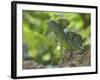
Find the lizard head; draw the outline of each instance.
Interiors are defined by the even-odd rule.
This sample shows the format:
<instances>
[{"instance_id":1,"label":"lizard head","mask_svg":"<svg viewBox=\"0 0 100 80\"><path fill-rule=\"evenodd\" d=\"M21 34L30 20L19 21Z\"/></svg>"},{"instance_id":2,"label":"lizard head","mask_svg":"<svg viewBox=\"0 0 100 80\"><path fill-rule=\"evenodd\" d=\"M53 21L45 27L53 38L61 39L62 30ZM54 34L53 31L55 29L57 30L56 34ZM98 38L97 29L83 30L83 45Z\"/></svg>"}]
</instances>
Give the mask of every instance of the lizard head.
<instances>
[{"instance_id":1,"label":"lizard head","mask_svg":"<svg viewBox=\"0 0 100 80\"><path fill-rule=\"evenodd\" d=\"M66 19L58 19L57 21L59 24L63 29L67 27L68 27L68 26L70 23L70 21Z\"/></svg>"}]
</instances>

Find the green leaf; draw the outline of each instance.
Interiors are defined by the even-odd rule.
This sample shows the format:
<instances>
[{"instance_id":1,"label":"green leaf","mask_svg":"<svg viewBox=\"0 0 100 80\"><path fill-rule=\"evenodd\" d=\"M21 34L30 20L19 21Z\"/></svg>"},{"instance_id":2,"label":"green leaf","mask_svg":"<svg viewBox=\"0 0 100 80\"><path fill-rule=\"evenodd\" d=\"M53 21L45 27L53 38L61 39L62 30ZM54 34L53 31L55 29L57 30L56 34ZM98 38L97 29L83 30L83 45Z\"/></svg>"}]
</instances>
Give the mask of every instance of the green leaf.
<instances>
[{"instance_id":1,"label":"green leaf","mask_svg":"<svg viewBox=\"0 0 100 80\"><path fill-rule=\"evenodd\" d=\"M88 50L90 50L90 46L92 45L89 44L87 44L83 46L83 50L84 52Z\"/></svg>"},{"instance_id":2,"label":"green leaf","mask_svg":"<svg viewBox=\"0 0 100 80\"><path fill-rule=\"evenodd\" d=\"M77 34L74 32L68 32L67 31L66 36L68 40L69 46L73 47L71 48L75 48L81 50L82 50L83 43L83 39L82 39L81 35Z\"/></svg>"}]
</instances>

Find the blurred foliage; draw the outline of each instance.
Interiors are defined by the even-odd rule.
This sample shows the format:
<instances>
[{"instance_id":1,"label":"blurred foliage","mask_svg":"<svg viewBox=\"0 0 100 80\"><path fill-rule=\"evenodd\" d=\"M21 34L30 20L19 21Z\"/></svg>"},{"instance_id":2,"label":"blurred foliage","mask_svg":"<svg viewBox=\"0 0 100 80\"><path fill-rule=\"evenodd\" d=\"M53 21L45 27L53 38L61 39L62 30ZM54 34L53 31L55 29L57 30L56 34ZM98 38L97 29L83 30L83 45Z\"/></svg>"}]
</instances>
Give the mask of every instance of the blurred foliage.
<instances>
[{"instance_id":1,"label":"blurred foliage","mask_svg":"<svg viewBox=\"0 0 100 80\"><path fill-rule=\"evenodd\" d=\"M90 34L91 36L90 30L91 24L90 26L91 15L87 13L73 13L65 12L67 13L59 12L51 12L39 11L23 10L23 44L26 44L28 48L27 51L28 56L32 58L35 61L40 64L47 65L55 65L59 64L61 59L60 48L59 40L57 38L50 28L48 28L48 22L51 20L58 20L58 18L61 23L66 23L62 25L66 26L64 30L65 32L68 31L75 32L81 35L84 40L84 45L90 44ZM70 22L64 22L61 20L59 19L66 19ZM70 25L65 25L68 24Z\"/></svg>"}]
</instances>

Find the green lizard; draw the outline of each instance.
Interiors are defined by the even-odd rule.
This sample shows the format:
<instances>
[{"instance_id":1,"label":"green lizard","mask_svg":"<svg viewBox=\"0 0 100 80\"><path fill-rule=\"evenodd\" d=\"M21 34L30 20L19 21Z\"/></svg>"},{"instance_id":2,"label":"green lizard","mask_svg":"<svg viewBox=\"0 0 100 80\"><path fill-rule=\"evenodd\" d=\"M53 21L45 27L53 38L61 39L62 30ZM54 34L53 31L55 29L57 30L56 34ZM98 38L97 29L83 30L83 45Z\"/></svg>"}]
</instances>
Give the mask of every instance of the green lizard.
<instances>
[{"instance_id":1,"label":"green lizard","mask_svg":"<svg viewBox=\"0 0 100 80\"><path fill-rule=\"evenodd\" d=\"M77 34L74 32L69 32L65 33L64 31L64 27L65 29L69 24L68 20L64 19L60 19L56 20L52 20L48 22L48 26L55 34L59 40L60 42L60 51L63 56L62 52L63 54L63 49L64 45L69 47L70 51L70 58L72 55L72 49L76 48L77 49L82 50L82 46L83 42L82 37L78 34ZM62 56L62 58L63 58L63 57Z\"/></svg>"}]
</instances>

